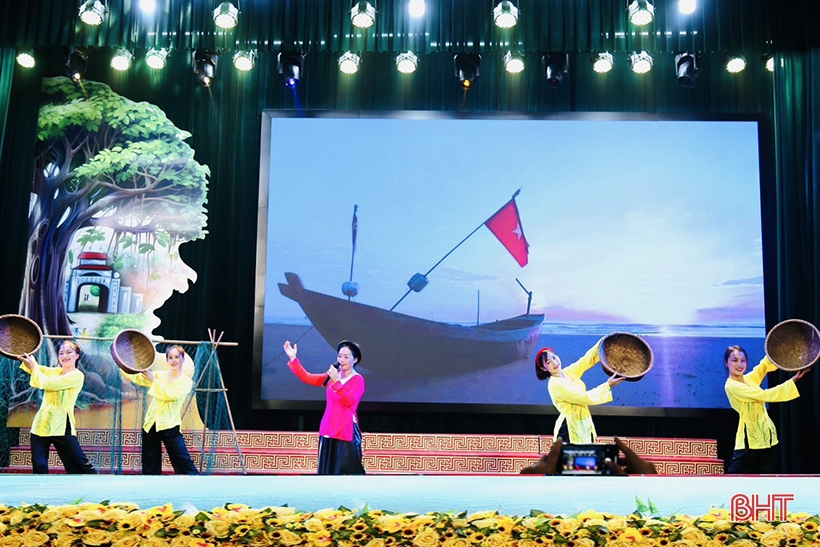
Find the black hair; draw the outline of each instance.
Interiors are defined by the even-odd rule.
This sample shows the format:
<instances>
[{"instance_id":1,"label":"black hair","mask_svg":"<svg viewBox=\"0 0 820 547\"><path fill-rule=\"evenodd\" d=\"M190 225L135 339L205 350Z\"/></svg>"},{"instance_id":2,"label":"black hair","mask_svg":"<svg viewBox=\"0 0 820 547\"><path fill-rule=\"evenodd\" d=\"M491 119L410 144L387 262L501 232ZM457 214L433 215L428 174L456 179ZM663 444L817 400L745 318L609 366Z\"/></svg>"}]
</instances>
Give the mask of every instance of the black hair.
<instances>
[{"instance_id":1,"label":"black hair","mask_svg":"<svg viewBox=\"0 0 820 547\"><path fill-rule=\"evenodd\" d=\"M748 355L745 349L738 345L728 346L724 354L723 361L724 359L724 364L728 364L728 360L732 354L736 351L741 352L748 361Z\"/></svg>"}]
</instances>

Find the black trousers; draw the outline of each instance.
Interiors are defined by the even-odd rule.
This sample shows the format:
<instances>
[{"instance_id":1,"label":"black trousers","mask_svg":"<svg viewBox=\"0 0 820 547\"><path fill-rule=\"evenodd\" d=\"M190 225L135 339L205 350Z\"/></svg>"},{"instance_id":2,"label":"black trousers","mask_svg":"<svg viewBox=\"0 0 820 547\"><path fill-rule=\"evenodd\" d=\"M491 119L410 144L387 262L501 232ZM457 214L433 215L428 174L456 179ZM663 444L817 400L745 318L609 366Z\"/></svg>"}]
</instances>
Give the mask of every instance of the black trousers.
<instances>
[{"instance_id":1,"label":"black trousers","mask_svg":"<svg viewBox=\"0 0 820 547\"><path fill-rule=\"evenodd\" d=\"M195 475L199 474L190 456L181 433L179 426L161 431L157 430L154 424L148 432L142 431L142 471L144 475L162 475L162 445L164 444L175 473L186 475Z\"/></svg>"},{"instance_id":2,"label":"black trousers","mask_svg":"<svg viewBox=\"0 0 820 547\"><path fill-rule=\"evenodd\" d=\"M780 447L776 445L771 447L762 449L752 449L746 448L734 451L729 467L725 474L778 474L781 472L780 459Z\"/></svg>"},{"instance_id":3,"label":"black trousers","mask_svg":"<svg viewBox=\"0 0 820 547\"><path fill-rule=\"evenodd\" d=\"M64 466L66 473L71 474L96 474L96 471L84 453L76 437L71 434L71 425L67 418L65 433L61 436L41 436L31 433L30 445L33 473L38 474L48 474L48 462L51 444L53 444Z\"/></svg>"}]
</instances>

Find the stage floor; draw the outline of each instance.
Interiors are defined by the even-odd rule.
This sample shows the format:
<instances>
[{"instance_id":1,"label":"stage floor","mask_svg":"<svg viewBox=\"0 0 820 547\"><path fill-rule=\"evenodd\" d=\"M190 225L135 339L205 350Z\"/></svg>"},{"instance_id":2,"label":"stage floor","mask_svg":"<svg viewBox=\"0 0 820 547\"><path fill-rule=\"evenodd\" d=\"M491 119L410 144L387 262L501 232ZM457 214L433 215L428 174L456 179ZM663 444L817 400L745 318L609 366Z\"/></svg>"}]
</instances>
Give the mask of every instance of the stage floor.
<instances>
[{"instance_id":1,"label":"stage floor","mask_svg":"<svg viewBox=\"0 0 820 547\"><path fill-rule=\"evenodd\" d=\"M677 514L701 515L713 507L731 508L733 496L744 495L763 503L771 495L787 495L788 511L820 514L820 476L681 476L583 477L516 475L512 476L445 476L399 475L335 476L182 476L100 475L94 476L58 475L0 474L0 505L34 504L63 505L79 502L130 501L145 509L171 502L175 508L187 510L210 510L228 503L241 503L256 508L287 505L306 512L343 506L350 509L371 508L398 512L459 511L495 510L507 515L527 515L533 508L552 514L570 515L590 509L617 514L627 514L636 510L636 498L654 504L662 516Z\"/></svg>"}]
</instances>

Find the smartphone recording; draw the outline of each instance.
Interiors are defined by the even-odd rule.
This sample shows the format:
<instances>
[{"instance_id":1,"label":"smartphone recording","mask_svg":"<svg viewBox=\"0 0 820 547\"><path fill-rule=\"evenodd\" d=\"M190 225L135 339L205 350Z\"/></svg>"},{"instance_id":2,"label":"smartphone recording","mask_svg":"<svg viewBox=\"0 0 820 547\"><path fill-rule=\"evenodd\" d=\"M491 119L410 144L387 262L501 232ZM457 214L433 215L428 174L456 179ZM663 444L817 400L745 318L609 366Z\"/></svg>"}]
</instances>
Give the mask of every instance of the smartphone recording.
<instances>
[{"instance_id":1,"label":"smartphone recording","mask_svg":"<svg viewBox=\"0 0 820 547\"><path fill-rule=\"evenodd\" d=\"M599 444L565 444L562 449L560 466L561 474L568 475L611 475L612 473L605 463L606 458L617 464L618 462L618 449L615 445Z\"/></svg>"}]
</instances>

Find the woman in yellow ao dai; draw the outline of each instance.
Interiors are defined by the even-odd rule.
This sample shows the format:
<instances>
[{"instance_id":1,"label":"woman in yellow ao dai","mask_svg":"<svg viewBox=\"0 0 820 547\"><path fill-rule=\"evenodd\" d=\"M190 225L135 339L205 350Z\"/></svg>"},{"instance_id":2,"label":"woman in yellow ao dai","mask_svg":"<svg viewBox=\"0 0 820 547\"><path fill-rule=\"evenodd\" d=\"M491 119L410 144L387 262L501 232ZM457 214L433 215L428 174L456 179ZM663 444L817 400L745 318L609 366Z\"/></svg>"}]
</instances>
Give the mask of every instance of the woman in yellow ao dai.
<instances>
[{"instance_id":1,"label":"woman in yellow ao dai","mask_svg":"<svg viewBox=\"0 0 820 547\"><path fill-rule=\"evenodd\" d=\"M193 381L183 371L185 352L181 346L173 345L166 350L166 359L170 370L153 372L147 370L137 374L125 374L129 379L139 385L150 388L147 393L149 402L143 424L142 439L142 473L148 475L162 475L162 460L161 449L164 444L175 473L197 476L198 472L188 452L181 430L183 405L193 388Z\"/></svg>"},{"instance_id":2,"label":"woman in yellow ao dai","mask_svg":"<svg viewBox=\"0 0 820 547\"><path fill-rule=\"evenodd\" d=\"M597 435L588 406L609 403L612 399L611 388L621 383L625 378L616 374L600 385L588 391L581 378L584 373L600 361L599 349L600 341L596 345L589 349L583 357L566 368L562 368L561 361L552 348L542 348L536 356L536 375L540 381L549 378L548 390L554 406L560 413L554 427L554 437L561 437L565 443L578 444L592 444Z\"/></svg>"},{"instance_id":3,"label":"woman in yellow ao dai","mask_svg":"<svg viewBox=\"0 0 820 547\"><path fill-rule=\"evenodd\" d=\"M807 373L809 369L803 369L794 374L792 378L774 387L763 389L761 384L768 373L777 370L776 366L768 357L764 357L752 371L747 373L748 356L745 349L737 345L728 347L724 354L724 363L729 373L725 386L725 391L731 406L740 415L733 455L726 474L775 474L781 472L780 457L776 427L767 412L766 403L773 402L783 402L795 399L800 396L795 383Z\"/></svg>"},{"instance_id":4,"label":"woman in yellow ao dai","mask_svg":"<svg viewBox=\"0 0 820 547\"><path fill-rule=\"evenodd\" d=\"M72 474L96 474L96 471L84 453L77 439L74 412L75 405L84 383L84 374L75 367L81 353L80 347L75 341L65 340L58 345L58 359L60 367L45 367L39 364L34 355L24 354L20 356L21 364L20 368L31 375L30 382L31 387L43 390L43 399L32 423L30 442L33 474L48 474L48 463L50 447L54 445L67 473Z\"/></svg>"}]
</instances>

